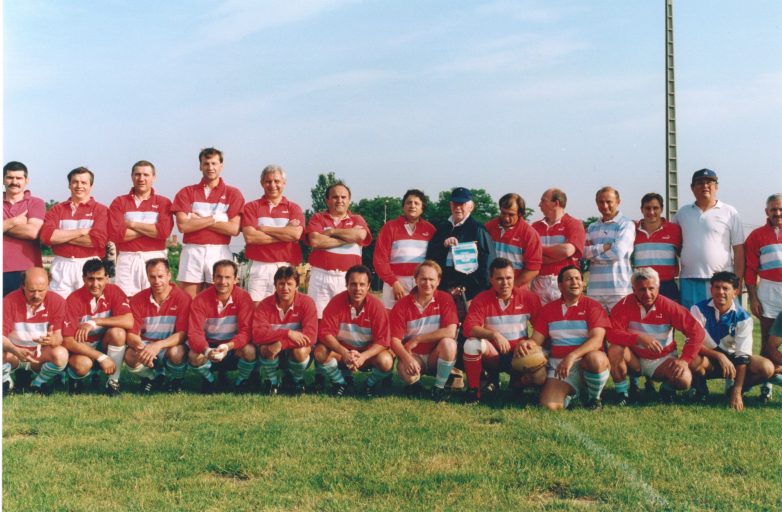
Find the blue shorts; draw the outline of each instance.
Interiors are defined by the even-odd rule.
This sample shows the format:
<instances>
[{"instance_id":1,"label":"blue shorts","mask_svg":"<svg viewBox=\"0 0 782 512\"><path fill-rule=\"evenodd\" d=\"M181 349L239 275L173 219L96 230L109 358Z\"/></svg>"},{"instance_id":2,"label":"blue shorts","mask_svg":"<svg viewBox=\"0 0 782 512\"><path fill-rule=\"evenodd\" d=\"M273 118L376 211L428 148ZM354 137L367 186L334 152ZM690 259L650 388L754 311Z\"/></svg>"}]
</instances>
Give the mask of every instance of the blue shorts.
<instances>
[{"instance_id":1,"label":"blue shorts","mask_svg":"<svg viewBox=\"0 0 782 512\"><path fill-rule=\"evenodd\" d=\"M681 304L688 309L699 302L710 298L710 284L709 279L691 278L680 278L681 298Z\"/></svg>"}]
</instances>

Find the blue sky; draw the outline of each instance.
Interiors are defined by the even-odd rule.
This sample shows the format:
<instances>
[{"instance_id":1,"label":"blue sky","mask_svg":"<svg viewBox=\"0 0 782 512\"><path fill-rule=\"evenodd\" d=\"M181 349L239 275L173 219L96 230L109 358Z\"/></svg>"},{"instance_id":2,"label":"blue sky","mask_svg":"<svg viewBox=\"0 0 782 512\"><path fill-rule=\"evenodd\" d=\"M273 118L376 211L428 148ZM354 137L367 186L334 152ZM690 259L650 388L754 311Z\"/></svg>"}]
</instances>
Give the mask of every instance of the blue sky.
<instances>
[{"instance_id":1,"label":"blue sky","mask_svg":"<svg viewBox=\"0 0 782 512\"><path fill-rule=\"evenodd\" d=\"M485 188L496 198L507 191L519 192L535 208L543 190L556 185L569 193L569 212L582 218L595 214L594 191L607 183L621 190L624 212L637 219L640 195L651 190L664 193L664 0L529 1L299 1L199 0L183 2L13 0L4 2L4 161L21 160L30 167L32 192L46 199L67 197L65 174L81 164L97 173L94 196L103 203L128 190L130 167L138 159L151 160L158 168L157 190L171 198L181 186L198 181L197 154L201 147L214 146L226 152L224 178L252 200L262 194L257 177L266 163L280 163L289 173L287 195L306 208L317 173L333 171L352 186L354 199L403 193L407 188L421 188L431 195L454 186ZM675 2L676 66L681 204L692 201L688 185L691 172L704 166L716 170L721 178L720 198L737 207L748 229L761 223L766 195L782 190L782 1L687 0Z\"/></svg>"}]
</instances>

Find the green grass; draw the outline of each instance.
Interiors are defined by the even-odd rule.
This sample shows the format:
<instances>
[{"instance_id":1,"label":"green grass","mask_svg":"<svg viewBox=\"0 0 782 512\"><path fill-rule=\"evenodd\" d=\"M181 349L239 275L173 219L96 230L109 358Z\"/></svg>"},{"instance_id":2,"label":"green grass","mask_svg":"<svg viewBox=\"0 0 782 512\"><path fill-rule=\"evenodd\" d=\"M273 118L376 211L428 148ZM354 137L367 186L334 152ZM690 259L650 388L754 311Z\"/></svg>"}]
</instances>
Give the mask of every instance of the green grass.
<instances>
[{"instance_id":1,"label":"green grass","mask_svg":"<svg viewBox=\"0 0 782 512\"><path fill-rule=\"evenodd\" d=\"M194 393L142 397L129 392L136 386L131 376L122 397L111 400L99 395L10 396L3 404L3 510L506 510L772 510L782 508L782 400L778 389L774 402L762 407L756 403L757 390L751 393L744 413L731 412L718 392L723 383L712 382L713 395L703 405L649 403L620 409L608 405L601 413L580 409L554 414L505 398L495 403L474 407L389 396L376 399L239 395L202 396Z\"/></svg>"}]
</instances>

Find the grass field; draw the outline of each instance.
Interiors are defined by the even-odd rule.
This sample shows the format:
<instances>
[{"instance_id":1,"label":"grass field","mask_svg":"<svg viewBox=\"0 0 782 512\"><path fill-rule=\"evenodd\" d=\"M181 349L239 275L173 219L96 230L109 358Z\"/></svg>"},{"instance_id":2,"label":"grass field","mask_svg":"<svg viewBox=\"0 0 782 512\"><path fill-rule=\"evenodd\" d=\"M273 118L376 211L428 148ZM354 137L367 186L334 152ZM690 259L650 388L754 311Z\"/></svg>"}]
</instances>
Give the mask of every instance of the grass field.
<instances>
[{"instance_id":1,"label":"grass field","mask_svg":"<svg viewBox=\"0 0 782 512\"><path fill-rule=\"evenodd\" d=\"M136 382L129 376L125 394L113 400L99 395L10 396L3 404L3 509L8 511L71 510L617 510L782 510L782 393L779 388L772 404L758 406L754 389L742 414L726 409L720 382L712 383L712 397L703 405L646 403L621 409L609 406L599 413L580 408L562 413L550 413L506 397L487 405L439 404L393 396L372 399L317 396L200 395L195 393L141 397L131 392Z\"/></svg>"}]
</instances>

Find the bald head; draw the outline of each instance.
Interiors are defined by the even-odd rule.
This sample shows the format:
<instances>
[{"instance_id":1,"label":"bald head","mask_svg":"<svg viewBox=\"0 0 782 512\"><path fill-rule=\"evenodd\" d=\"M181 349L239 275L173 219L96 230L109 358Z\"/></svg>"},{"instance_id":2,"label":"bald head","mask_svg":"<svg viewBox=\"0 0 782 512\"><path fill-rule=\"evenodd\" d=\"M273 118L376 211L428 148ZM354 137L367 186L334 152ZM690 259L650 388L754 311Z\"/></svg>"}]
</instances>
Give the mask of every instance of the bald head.
<instances>
[{"instance_id":1,"label":"bald head","mask_svg":"<svg viewBox=\"0 0 782 512\"><path fill-rule=\"evenodd\" d=\"M29 305L36 307L40 306L43 302L48 290L49 282L49 277L47 272L44 268L34 267L24 272L24 277L22 285L22 290L26 300Z\"/></svg>"}]
</instances>

